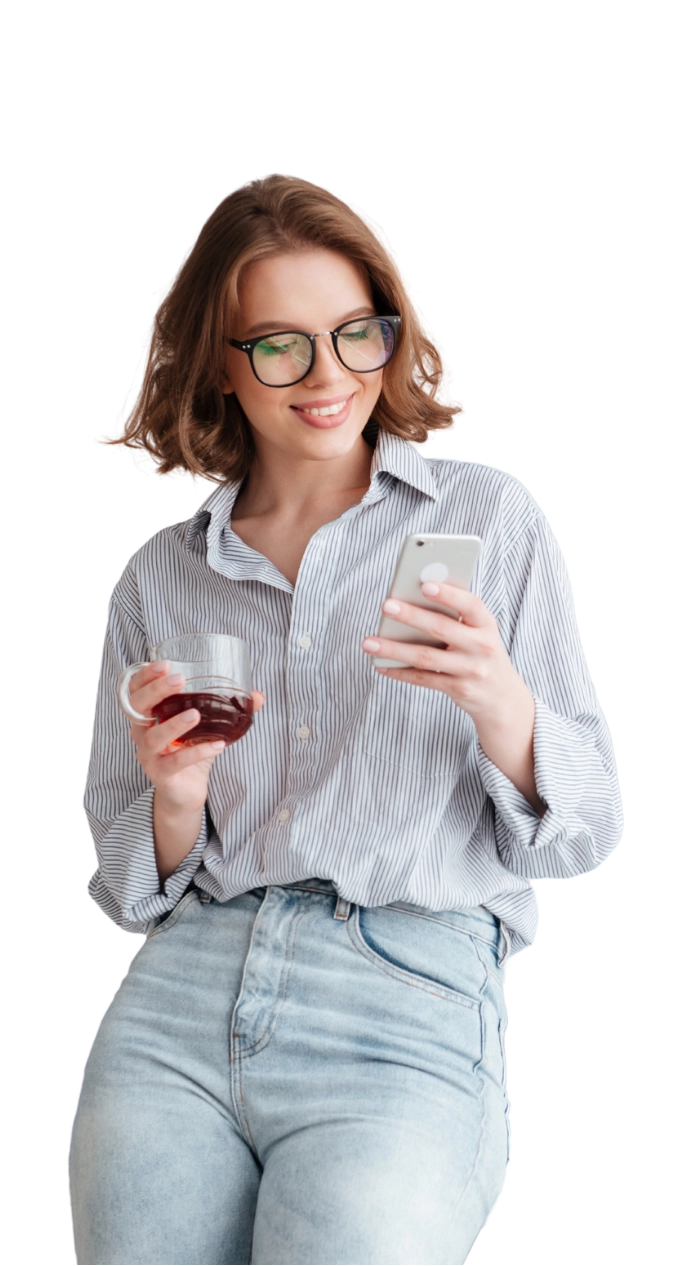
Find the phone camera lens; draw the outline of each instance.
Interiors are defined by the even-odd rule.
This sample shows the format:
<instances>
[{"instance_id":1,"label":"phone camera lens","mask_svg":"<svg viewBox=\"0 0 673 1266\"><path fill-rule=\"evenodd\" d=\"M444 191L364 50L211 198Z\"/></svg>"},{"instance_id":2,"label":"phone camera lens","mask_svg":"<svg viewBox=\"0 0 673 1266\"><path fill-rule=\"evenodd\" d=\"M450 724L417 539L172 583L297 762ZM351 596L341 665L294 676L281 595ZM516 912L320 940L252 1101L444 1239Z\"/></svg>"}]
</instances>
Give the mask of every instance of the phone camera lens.
<instances>
[{"instance_id":1,"label":"phone camera lens","mask_svg":"<svg viewBox=\"0 0 673 1266\"><path fill-rule=\"evenodd\" d=\"M422 546L426 543L424 541L420 541L420 540L416 542L417 546Z\"/></svg>"}]
</instances>

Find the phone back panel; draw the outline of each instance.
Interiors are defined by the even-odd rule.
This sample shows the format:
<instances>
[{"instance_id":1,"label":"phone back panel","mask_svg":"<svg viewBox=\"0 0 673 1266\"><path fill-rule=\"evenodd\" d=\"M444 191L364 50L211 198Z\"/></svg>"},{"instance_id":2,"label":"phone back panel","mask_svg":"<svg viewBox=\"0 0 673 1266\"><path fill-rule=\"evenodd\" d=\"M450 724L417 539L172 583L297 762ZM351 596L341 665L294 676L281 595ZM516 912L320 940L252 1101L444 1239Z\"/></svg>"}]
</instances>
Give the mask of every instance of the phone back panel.
<instances>
[{"instance_id":1,"label":"phone back panel","mask_svg":"<svg viewBox=\"0 0 673 1266\"><path fill-rule=\"evenodd\" d=\"M430 534L419 533L407 536L400 553L389 593L390 597L456 617L457 613L426 598L421 591L421 584L428 580L450 583L468 590L482 547L481 539L475 536ZM377 636L411 643L436 646L444 645L434 638L384 615L381 619ZM374 657L374 665L384 667L408 667L401 661Z\"/></svg>"}]
</instances>

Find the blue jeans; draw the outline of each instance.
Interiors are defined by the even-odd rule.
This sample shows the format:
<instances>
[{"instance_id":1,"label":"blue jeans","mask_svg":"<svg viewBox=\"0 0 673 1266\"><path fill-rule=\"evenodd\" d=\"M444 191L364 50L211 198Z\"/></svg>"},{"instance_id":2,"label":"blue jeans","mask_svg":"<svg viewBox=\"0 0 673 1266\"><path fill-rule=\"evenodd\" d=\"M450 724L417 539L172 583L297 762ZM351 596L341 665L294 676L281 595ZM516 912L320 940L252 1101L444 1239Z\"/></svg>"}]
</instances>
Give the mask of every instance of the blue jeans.
<instances>
[{"instance_id":1,"label":"blue jeans","mask_svg":"<svg viewBox=\"0 0 673 1266\"><path fill-rule=\"evenodd\" d=\"M222 904L192 889L147 937L102 1022L88 1061L73 1131L70 1166L77 1262L136 1264L266 1263L273 1264L463 1263L501 1189L508 1155L508 1119L503 1042L506 1017L500 960L504 943L497 919L483 908L438 913L402 904L376 908L349 906L326 880L310 880L287 887L259 888Z\"/></svg>"}]
</instances>

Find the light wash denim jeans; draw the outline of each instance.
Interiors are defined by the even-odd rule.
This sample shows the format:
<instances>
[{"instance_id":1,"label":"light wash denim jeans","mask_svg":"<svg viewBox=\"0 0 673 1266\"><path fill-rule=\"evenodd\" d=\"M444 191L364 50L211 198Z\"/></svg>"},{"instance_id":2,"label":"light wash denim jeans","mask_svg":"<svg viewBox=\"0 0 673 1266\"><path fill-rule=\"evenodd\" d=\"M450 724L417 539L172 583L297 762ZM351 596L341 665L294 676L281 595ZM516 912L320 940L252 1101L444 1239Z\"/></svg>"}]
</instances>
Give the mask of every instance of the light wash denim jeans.
<instances>
[{"instance_id":1,"label":"light wash denim jeans","mask_svg":"<svg viewBox=\"0 0 673 1266\"><path fill-rule=\"evenodd\" d=\"M508 1155L508 1116L504 1056L503 939L497 919L483 908L437 913L404 904L373 908L349 906L326 880L308 880L292 886L257 889L222 904L192 889L148 936L102 1021L86 1069L71 1146L71 1187L78 1263L191 1266L203 1263L329 1264L462 1263L502 1188Z\"/></svg>"}]
</instances>

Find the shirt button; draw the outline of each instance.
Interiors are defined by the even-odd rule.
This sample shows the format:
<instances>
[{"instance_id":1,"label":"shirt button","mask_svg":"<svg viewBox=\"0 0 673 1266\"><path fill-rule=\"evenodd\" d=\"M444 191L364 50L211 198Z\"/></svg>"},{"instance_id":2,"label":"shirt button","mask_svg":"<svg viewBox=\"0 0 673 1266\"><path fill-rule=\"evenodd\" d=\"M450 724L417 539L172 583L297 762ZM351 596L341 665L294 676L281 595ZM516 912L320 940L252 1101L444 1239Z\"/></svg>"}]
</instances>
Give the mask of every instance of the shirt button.
<instances>
[{"instance_id":1,"label":"shirt button","mask_svg":"<svg viewBox=\"0 0 673 1266\"><path fill-rule=\"evenodd\" d=\"M304 635L298 639L298 644L301 648L306 649L310 648L312 644L312 640L310 636Z\"/></svg>"},{"instance_id":2,"label":"shirt button","mask_svg":"<svg viewBox=\"0 0 673 1266\"><path fill-rule=\"evenodd\" d=\"M290 811L287 809L282 809L278 814L278 820L281 822L286 822L290 817Z\"/></svg>"},{"instance_id":3,"label":"shirt button","mask_svg":"<svg viewBox=\"0 0 673 1266\"><path fill-rule=\"evenodd\" d=\"M297 730L297 737L302 740L307 740L310 736L310 731L308 727L302 724Z\"/></svg>"}]
</instances>

